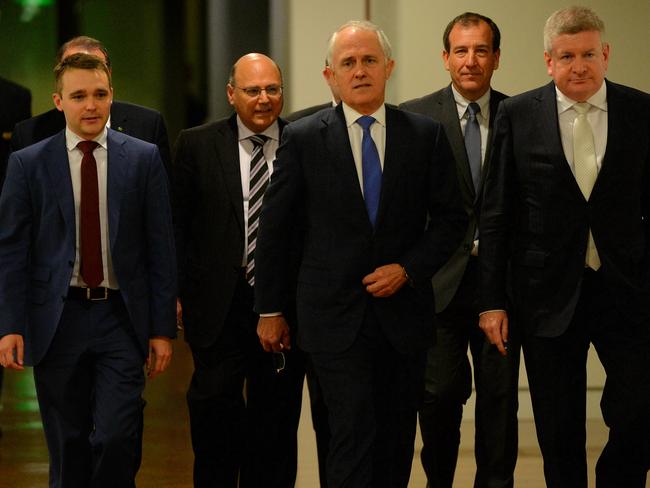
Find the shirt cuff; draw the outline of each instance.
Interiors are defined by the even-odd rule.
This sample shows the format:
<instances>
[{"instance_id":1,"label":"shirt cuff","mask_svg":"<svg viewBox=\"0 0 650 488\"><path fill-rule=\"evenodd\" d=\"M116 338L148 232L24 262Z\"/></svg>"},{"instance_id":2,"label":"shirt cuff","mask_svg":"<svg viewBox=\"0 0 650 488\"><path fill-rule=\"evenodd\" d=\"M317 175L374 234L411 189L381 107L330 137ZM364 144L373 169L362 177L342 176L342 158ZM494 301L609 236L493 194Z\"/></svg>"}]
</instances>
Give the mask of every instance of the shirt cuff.
<instances>
[{"instance_id":1,"label":"shirt cuff","mask_svg":"<svg viewBox=\"0 0 650 488\"><path fill-rule=\"evenodd\" d=\"M267 313L261 313L260 312L259 317L264 318L281 316L283 315L282 312L271 312Z\"/></svg>"}]
</instances>

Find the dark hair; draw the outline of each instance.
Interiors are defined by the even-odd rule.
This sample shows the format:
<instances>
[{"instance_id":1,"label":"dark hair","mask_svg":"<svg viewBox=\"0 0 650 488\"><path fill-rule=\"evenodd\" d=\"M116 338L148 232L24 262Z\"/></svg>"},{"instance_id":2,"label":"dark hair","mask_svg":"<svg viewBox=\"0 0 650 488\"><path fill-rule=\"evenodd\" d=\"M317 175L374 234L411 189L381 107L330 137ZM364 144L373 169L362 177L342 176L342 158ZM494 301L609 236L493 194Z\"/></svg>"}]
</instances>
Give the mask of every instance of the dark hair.
<instances>
[{"instance_id":1,"label":"dark hair","mask_svg":"<svg viewBox=\"0 0 650 488\"><path fill-rule=\"evenodd\" d=\"M77 53L67 57L57 64L54 70L56 92L60 94L62 89L62 78L64 73L71 69L97 70L106 73L110 87L112 85L111 74L109 69L102 59L96 56L84 53Z\"/></svg>"},{"instance_id":2,"label":"dark hair","mask_svg":"<svg viewBox=\"0 0 650 488\"><path fill-rule=\"evenodd\" d=\"M492 33L492 50L495 52L500 49L500 42L501 36L499 28L493 20L486 16L472 12L466 12L459 15L450 22L445 29L443 36L443 45L446 52L450 52L450 47L449 36L451 31L456 24L459 24L464 26L477 25L482 21L488 24Z\"/></svg>"},{"instance_id":3,"label":"dark hair","mask_svg":"<svg viewBox=\"0 0 650 488\"><path fill-rule=\"evenodd\" d=\"M103 44L99 40L86 36L79 36L71 39L62 45L59 49L57 54L56 63L59 64L63 60L63 56L66 51L71 48L81 48L88 51L98 50L103 53L106 60L106 64L110 71L111 68L111 61L107 50Z\"/></svg>"}]
</instances>

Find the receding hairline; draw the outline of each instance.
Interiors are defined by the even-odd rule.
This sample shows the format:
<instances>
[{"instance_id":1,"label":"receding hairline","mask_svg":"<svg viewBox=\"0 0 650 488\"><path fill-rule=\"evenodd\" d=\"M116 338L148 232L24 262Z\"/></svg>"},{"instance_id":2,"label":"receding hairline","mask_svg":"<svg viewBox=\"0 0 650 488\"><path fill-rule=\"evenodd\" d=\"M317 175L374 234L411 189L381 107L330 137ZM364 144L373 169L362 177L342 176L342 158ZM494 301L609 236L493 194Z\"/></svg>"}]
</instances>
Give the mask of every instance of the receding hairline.
<instances>
[{"instance_id":1,"label":"receding hairline","mask_svg":"<svg viewBox=\"0 0 650 488\"><path fill-rule=\"evenodd\" d=\"M283 83L283 79L282 72L277 62L270 57L264 54L260 53L249 53L240 57L232 66L229 74L228 81L228 85L235 86L236 69L239 63L244 59L257 57L261 60L266 60L270 61L277 71L279 75L281 85Z\"/></svg>"},{"instance_id":2,"label":"receding hairline","mask_svg":"<svg viewBox=\"0 0 650 488\"><path fill-rule=\"evenodd\" d=\"M361 20L352 20L343 24L332 34L328 40L326 59L326 66L332 66L332 62L334 46L338 34L349 29L354 29L369 32L374 32L377 36L378 41L386 59L387 60L392 59L392 47L385 33L375 24L369 21Z\"/></svg>"}]
</instances>

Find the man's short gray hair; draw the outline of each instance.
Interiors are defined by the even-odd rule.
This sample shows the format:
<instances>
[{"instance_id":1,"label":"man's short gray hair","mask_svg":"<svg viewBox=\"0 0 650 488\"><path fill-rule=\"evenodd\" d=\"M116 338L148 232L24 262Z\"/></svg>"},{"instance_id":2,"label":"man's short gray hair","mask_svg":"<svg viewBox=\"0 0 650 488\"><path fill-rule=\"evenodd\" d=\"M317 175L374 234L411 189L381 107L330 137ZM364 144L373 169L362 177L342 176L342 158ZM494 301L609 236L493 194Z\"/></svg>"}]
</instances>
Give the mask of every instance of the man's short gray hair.
<instances>
[{"instance_id":1,"label":"man's short gray hair","mask_svg":"<svg viewBox=\"0 0 650 488\"><path fill-rule=\"evenodd\" d=\"M392 50L390 42L384 32L375 24L369 21L361 20L351 20L340 26L330 37L328 43L326 61L326 66L332 66L333 48L338 33L348 28L354 28L359 30L375 32L377 34L378 40L385 56L386 60L392 59Z\"/></svg>"},{"instance_id":2,"label":"man's short gray hair","mask_svg":"<svg viewBox=\"0 0 650 488\"><path fill-rule=\"evenodd\" d=\"M546 52L550 54L552 49L552 45L555 38L563 34L575 34L588 31L596 31L600 33L602 38L605 31L605 27L604 23L592 9L586 7L574 6L555 11L547 20L544 29L544 47Z\"/></svg>"}]
</instances>

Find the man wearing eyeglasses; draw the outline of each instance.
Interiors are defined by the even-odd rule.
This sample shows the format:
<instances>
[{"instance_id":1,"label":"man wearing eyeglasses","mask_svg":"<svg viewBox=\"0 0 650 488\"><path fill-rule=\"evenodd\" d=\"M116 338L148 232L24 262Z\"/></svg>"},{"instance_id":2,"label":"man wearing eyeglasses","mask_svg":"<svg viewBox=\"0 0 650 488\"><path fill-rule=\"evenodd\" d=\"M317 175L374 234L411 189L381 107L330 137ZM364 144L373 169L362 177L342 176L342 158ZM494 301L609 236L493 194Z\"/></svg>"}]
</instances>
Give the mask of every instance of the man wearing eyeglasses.
<instances>
[{"instance_id":1,"label":"man wearing eyeglasses","mask_svg":"<svg viewBox=\"0 0 650 488\"><path fill-rule=\"evenodd\" d=\"M240 487L293 487L295 482L297 449L296 434L300 411L304 365L301 353L293 349L274 354L264 352L256 335L257 316L253 311L253 287L255 280L254 252L259 211L284 122L278 118L283 105L281 72L273 59L251 52L234 63L227 86L227 97L235 112L231 117L181 132L175 147L173 197L179 264L179 286L185 335L193 354L195 369L187 395L194 453L194 487L236 487L238 478ZM291 317L290 305L283 310ZM246 399L242 394L246 379Z\"/></svg>"}]
</instances>

